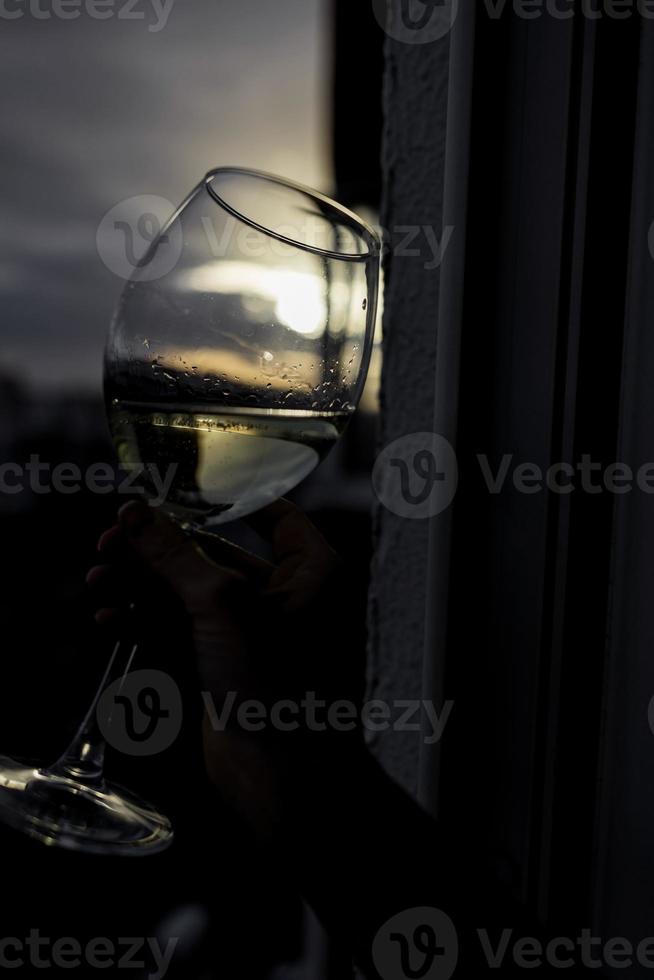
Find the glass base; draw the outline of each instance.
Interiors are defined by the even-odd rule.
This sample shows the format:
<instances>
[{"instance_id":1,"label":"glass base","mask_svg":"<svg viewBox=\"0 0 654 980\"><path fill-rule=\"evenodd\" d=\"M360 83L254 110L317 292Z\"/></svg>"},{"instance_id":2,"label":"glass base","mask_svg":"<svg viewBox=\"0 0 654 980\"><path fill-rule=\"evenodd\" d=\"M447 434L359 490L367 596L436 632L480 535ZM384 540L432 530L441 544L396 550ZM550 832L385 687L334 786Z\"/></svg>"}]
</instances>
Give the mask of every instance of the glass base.
<instances>
[{"instance_id":1,"label":"glass base","mask_svg":"<svg viewBox=\"0 0 654 980\"><path fill-rule=\"evenodd\" d=\"M24 833L46 844L88 853L122 856L137 856L155 853L169 847L173 838L173 830L168 819L149 804L137 798L124 789L113 786L101 780L96 781L55 770L40 769L0 756L0 822Z\"/></svg>"}]
</instances>

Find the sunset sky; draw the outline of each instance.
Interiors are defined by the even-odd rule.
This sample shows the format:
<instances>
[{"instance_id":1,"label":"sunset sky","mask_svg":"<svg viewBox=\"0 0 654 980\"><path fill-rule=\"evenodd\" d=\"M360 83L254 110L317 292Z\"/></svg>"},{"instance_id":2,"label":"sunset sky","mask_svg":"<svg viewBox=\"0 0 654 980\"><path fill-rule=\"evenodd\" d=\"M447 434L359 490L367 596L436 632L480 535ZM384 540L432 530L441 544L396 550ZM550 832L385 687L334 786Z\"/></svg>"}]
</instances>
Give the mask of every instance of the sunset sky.
<instances>
[{"instance_id":1,"label":"sunset sky","mask_svg":"<svg viewBox=\"0 0 654 980\"><path fill-rule=\"evenodd\" d=\"M1 104L3 135L0 151L2 218L0 225L0 314L2 326L0 370L21 376L34 389L76 387L98 389L104 336L123 282L105 267L96 250L96 230L104 214L124 198L152 193L178 204L209 168L224 164L241 164L280 173L326 190L330 189L327 117L329 66L327 61L328 25L326 0L281 0L263 5L259 0L175 0L166 26L159 30L152 0L141 0L134 8L144 19L128 20L116 17L125 0L116 0L111 19L91 19L82 2L80 17L69 21L36 19L25 3L23 16L0 24Z\"/></svg>"}]
</instances>

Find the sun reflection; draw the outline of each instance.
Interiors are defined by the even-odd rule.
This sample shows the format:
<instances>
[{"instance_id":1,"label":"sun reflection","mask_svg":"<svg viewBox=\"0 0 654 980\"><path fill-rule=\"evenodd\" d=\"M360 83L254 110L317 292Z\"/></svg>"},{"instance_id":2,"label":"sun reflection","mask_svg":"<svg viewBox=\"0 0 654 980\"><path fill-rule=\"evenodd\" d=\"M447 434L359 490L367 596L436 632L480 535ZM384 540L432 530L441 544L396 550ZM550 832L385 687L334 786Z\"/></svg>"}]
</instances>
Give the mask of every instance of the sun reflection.
<instances>
[{"instance_id":1,"label":"sun reflection","mask_svg":"<svg viewBox=\"0 0 654 980\"><path fill-rule=\"evenodd\" d=\"M274 315L279 322L295 332L308 337L317 337L325 330L328 322L327 285L321 276L292 270L250 265L246 262L223 261L209 263L184 273L182 277L182 288L196 292L218 293L225 295L240 295L248 309L254 312L266 301L273 306Z\"/></svg>"}]
</instances>

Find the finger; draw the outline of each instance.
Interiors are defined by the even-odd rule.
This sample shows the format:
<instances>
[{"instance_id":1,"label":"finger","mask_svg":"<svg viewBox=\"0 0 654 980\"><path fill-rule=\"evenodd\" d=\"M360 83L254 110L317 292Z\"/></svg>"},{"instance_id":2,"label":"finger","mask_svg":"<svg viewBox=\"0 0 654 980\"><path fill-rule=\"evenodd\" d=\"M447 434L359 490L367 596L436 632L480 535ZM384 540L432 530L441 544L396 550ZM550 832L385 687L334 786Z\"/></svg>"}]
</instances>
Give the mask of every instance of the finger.
<instances>
[{"instance_id":1,"label":"finger","mask_svg":"<svg viewBox=\"0 0 654 980\"><path fill-rule=\"evenodd\" d=\"M303 558L315 557L320 558L335 555L332 550L316 527L299 507L285 499L280 499L257 513L245 518L255 531L272 544L276 561L280 562L292 556Z\"/></svg>"},{"instance_id":2,"label":"finger","mask_svg":"<svg viewBox=\"0 0 654 980\"><path fill-rule=\"evenodd\" d=\"M99 626L106 627L114 627L119 625L123 622L124 616L123 611L113 607L104 607L97 610L94 616L95 621Z\"/></svg>"},{"instance_id":3,"label":"finger","mask_svg":"<svg viewBox=\"0 0 654 980\"><path fill-rule=\"evenodd\" d=\"M242 519L248 524L266 541L272 542L275 532L276 527L285 516L292 511L298 511L303 514L298 508L285 498L280 498L260 510L246 516Z\"/></svg>"},{"instance_id":4,"label":"finger","mask_svg":"<svg viewBox=\"0 0 654 980\"><path fill-rule=\"evenodd\" d=\"M122 528L117 524L104 532L99 539L97 547L98 552L101 556L103 563L114 565L126 570L135 567L135 557L134 552L130 545ZM136 574L135 568L132 574Z\"/></svg>"},{"instance_id":5,"label":"finger","mask_svg":"<svg viewBox=\"0 0 654 980\"><path fill-rule=\"evenodd\" d=\"M230 569L244 575L254 583L263 585L267 582L276 567L271 563L239 546L216 535L201 531L194 531L193 536L208 557L222 567Z\"/></svg>"},{"instance_id":6,"label":"finger","mask_svg":"<svg viewBox=\"0 0 654 980\"><path fill-rule=\"evenodd\" d=\"M104 581L111 572L111 566L105 565L92 567L87 574L86 579L86 583L91 589L102 585Z\"/></svg>"},{"instance_id":7,"label":"finger","mask_svg":"<svg viewBox=\"0 0 654 980\"><path fill-rule=\"evenodd\" d=\"M114 525L102 533L97 545L97 550L99 553L104 555L110 553L114 547L122 541L122 534L118 525Z\"/></svg>"},{"instance_id":8,"label":"finger","mask_svg":"<svg viewBox=\"0 0 654 980\"><path fill-rule=\"evenodd\" d=\"M86 577L86 583L92 596L94 604L100 607L128 607L135 593L134 583L127 581L125 576L118 571L114 566L105 565L91 567Z\"/></svg>"},{"instance_id":9,"label":"finger","mask_svg":"<svg viewBox=\"0 0 654 980\"><path fill-rule=\"evenodd\" d=\"M278 599L289 612L308 604L318 596L339 564L339 559L320 533L302 510L287 500L280 500L249 519L254 529L272 543L277 566L268 581L265 593Z\"/></svg>"},{"instance_id":10,"label":"finger","mask_svg":"<svg viewBox=\"0 0 654 980\"><path fill-rule=\"evenodd\" d=\"M133 550L151 570L167 583L180 598L191 615L202 615L215 610L218 606L228 604L246 581L244 577L209 560L196 543L173 522L162 514L137 501L133 501L123 506L119 512L119 525Z\"/></svg>"},{"instance_id":11,"label":"finger","mask_svg":"<svg viewBox=\"0 0 654 980\"><path fill-rule=\"evenodd\" d=\"M199 530L194 530L192 536L208 557L219 565L249 577L255 584L265 584L274 569L273 564L233 543L214 534ZM127 544L122 529L118 524L103 532L98 543L98 551L106 560L118 562L133 553Z\"/></svg>"}]
</instances>

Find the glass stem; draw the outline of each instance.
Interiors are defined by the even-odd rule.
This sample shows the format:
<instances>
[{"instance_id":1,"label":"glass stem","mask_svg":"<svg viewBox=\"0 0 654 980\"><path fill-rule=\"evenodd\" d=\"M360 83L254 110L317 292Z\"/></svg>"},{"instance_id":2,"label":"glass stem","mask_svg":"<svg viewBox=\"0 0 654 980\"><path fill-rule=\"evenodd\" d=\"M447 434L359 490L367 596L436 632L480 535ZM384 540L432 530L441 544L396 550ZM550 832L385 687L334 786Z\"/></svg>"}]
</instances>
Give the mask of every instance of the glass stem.
<instances>
[{"instance_id":1,"label":"glass stem","mask_svg":"<svg viewBox=\"0 0 654 980\"><path fill-rule=\"evenodd\" d=\"M102 679L85 717L71 743L61 757L45 771L46 775L63 778L69 778L97 785L102 784L104 778L105 740L97 720L97 708L100 700L107 688L117 680L124 681L128 673L137 650L137 645L118 641L114 649Z\"/></svg>"}]
</instances>

